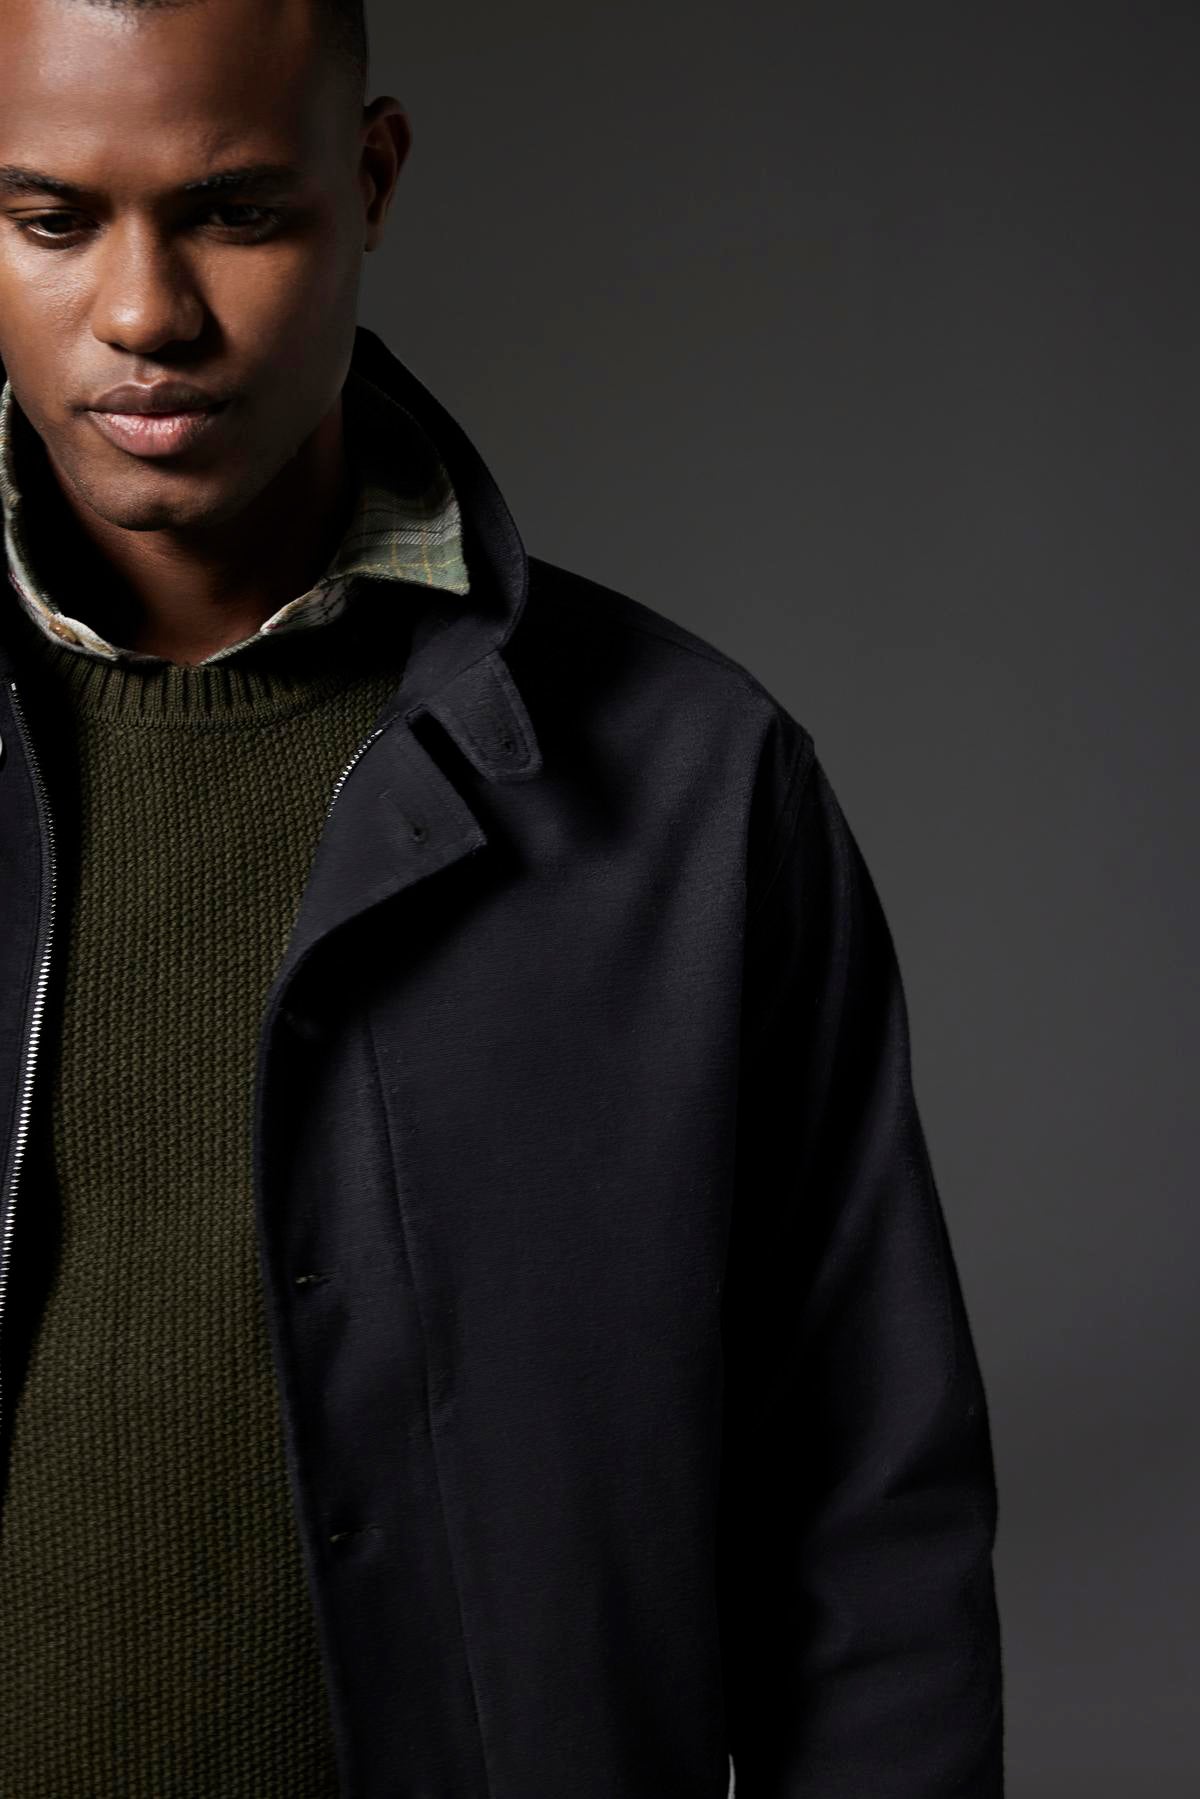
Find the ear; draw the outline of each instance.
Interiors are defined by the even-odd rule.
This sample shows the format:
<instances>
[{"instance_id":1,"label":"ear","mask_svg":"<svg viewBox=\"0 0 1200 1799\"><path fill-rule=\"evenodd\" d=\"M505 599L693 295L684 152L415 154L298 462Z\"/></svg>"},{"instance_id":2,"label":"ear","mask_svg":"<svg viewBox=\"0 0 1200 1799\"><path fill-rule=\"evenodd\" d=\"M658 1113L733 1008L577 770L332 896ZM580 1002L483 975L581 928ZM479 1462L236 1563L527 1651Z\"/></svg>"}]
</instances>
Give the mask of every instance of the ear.
<instances>
[{"instance_id":1,"label":"ear","mask_svg":"<svg viewBox=\"0 0 1200 1799\"><path fill-rule=\"evenodd\" d=\"M373 251L382 240L385 221L401 170L411 149L412 131L408 116L399 100L387 95L378 98L365 109L360 167L360 181L365 201L364 250Z\"/></svg>"}]
</instances>

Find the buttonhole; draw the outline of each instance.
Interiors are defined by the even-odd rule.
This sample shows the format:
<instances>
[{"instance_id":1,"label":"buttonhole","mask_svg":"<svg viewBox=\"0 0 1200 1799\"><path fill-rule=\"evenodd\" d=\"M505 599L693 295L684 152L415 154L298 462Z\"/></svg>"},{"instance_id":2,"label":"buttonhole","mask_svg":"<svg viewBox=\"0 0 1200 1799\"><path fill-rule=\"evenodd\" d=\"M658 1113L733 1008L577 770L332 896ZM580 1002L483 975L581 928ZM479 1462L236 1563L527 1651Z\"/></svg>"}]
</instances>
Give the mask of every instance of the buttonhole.
<instances>
[{"instance_id":1,"label":"buttonhole","mask_svg":"<svg viewBox=\"0 0 1200 1799\"><path fill-rule=\"evenodd\" d=\"M283 1021L300 1036L312 1041L318 1040L323 1034L322 1027L319 1021L290 1007L281 1008Z\"/></svg>"}]
</instances>

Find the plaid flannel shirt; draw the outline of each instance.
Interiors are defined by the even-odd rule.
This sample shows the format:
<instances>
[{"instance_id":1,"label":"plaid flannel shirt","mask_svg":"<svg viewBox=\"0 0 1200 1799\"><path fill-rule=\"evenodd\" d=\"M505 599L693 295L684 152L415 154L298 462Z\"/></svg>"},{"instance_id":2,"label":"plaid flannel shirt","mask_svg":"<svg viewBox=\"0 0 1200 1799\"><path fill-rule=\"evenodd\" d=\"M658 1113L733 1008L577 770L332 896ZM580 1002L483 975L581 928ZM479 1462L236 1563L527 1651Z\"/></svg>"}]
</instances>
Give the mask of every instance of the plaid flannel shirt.
<instances>
[{"instance_id":1,"label":"plaid flannel shirt","mask_svg":"<svg viewBox=\"0 0 1200 1799\"><path fill-rule=\"evenodd\" d=\"M355 508L333 559L312 587L277 610L250 636L211 654L202 665L226 659L259 637L325 624L342 613L358 576L431 586L464 595L469 589L459 505L448 476L430 439L409 413L369 379L352 368L343 391L346 451L357 485ZM7 379L0 394L0 492L10 579L26 612L52 640L106 661L151 664L165 660L110 643L79 618L68 615L56 605L37 573L36 532L18 478L16 402Z\"/></svg>"}]
</instances>

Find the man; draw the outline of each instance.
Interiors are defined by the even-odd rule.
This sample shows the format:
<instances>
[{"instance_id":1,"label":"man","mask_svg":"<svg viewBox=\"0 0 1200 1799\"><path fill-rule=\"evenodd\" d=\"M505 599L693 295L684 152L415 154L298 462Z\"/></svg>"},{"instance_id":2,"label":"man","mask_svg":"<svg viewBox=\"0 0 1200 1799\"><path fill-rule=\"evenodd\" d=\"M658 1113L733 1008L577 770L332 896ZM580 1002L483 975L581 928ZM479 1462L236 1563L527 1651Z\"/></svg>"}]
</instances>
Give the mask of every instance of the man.
<instances>
[{"instance_id":1,"label":"man","mask_svg":"<svg viewBox=\"0 0 1200 1799\"><path fill-rule=\"evenodd\" d=\"M335 0L187 0L146 8L87 0L6 0L0 80L0 482L8 579L0 609L0 1790L6 1798L721 1799L733 1765L739 1799L991 1799L1002 1792L1001 1663L992 1567L996 1498L985 1394L912 1090L905 994L877 893L807 732L748 671L658 611L528 555L494 482L458 426L356 314L362 252L378 247L410 133L394 98L365 103L362 13Z\"/></svg>"}]
</instances>

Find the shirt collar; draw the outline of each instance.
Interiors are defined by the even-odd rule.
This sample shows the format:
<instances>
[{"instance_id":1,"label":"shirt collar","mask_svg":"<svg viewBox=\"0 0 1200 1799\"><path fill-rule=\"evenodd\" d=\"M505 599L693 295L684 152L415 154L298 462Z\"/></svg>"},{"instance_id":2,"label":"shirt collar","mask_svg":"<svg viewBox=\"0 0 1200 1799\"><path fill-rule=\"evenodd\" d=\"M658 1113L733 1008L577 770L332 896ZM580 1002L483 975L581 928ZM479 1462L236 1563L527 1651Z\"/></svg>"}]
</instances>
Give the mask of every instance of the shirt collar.
<instances>
[{"instance_id":1,"label":"shirt collar","mask_svg":"<svg viewBox=\"0 0 1200 1799\"><path fill-rule=\"evenodd\" d=\"M312 587L277 610L254 634L205 658L203 665L228 658L259 638L324 624L343 612L356 580L365 578L422 585L462 596L470 591L459 505L452 482L432 442L410 412L359 369L351 367L343 392L346 450L355 481L355 507L333 559ZM38 576L34 522L19 480L15 398L7 378L0 393L0 492L9 578L26 613L53 642L110 662L156 664L164 660L108 642L82 620L60 609Z\"/></svg>"}]
</instances>

